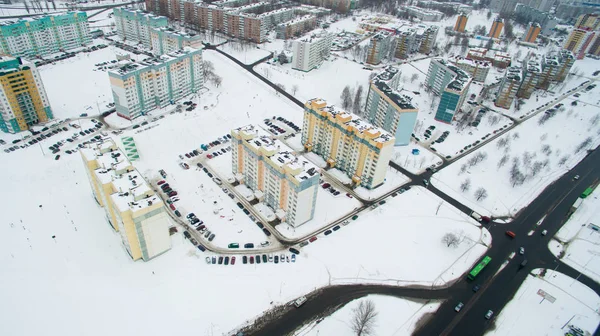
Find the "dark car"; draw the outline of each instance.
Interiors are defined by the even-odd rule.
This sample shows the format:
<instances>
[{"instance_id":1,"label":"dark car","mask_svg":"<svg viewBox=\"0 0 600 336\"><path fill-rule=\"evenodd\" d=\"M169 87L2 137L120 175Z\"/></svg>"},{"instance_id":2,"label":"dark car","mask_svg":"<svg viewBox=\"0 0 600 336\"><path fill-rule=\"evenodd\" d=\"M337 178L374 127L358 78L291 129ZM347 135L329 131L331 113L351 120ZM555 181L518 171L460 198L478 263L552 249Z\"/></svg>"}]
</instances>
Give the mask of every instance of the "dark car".
<instances>
[{"instance_id":1,"label":"dark car","mask_svg":"<svg viewBox=\"0 0 600 336\"><path fill-rule=\"evenodd\" d=\"M254 248L254 244L252 243L246 243L244 246L244 248Z\"/></svg>"},{"instance_id":2,"label":"dark car","mask_svg":"<svg viewBox=\"0 0 600 336\"><path fill-rule=\"evenodd\" d=\"M203 252L207 250L206 249L203 245L199 244L198 243L197 247L199 250Z\"/></svg>"},{"instance_id":3,"label":"dark car","mask_svg":"<svg viewBox=\"0 0 600 336\"><path fill-rule=\"evenodd\" d=\"M296 249L292 247L290 247L289 250L291 253L298 255L300 252Z\"/></svg>"},{"instance_id":4,"label":"dark car","mask_svg":"<svg viewBox=\"0 0 600 336\"><path fill-rule=\"evenodd\" d=\"M183 233L185 238L189 238L188 239L192 236L191 235L188 231L184 231Z\"/></svg>"},{"instance_id":5,"label":"dark car","mask_svg":"<svg viewBox=\"0 0 600 336\"><path fill-rule=\"evenodd\" d=\"M473 292L477 292L480 288L480 285L476 285L472 288Z\"/></svg>"},{"instance_id":6,"label":"dark car","mask_svg":"<svg viewBox=\"0 0 600 336\"><path fill-rule=\"evenodd\" d=\"M333 227L333 231L336 231L340 229L340 226L339 225L335 225L337 226Z\"/></svg>"},{"instance_id":7,"label":"dark car","mask_svg":"<svg viewBox=\"0 0 600 336\"><path fill-rule=\"evenodd\" d=\"M267 263L268 261L267 255L263 254L262 257L262 259L263 263Z\"/></svg>"},{"instance_id":8,"label":"dark car","mask_svg":"<svg viewBox=\"0 0 600 336\"><path fill-rule=\"evenodd\" d=\"M279 256L277 255L275 255L274 259L274 263L277 263L275 264L279 263Z\"/></svg>"},{"instance_id":9,"label":"dark car","mask_svg":"<svg viewBox=\"0 0 600 336\"><path fill-rule=\"evenodd\" d=\"M271 236L271 232L269 231L265 228L262 229L265 235L267 236Z\"/></svg>"},{"instance_id":10,"label":"dark car","mask_svg":"<svg viewBox=\"0 0 600 336\"><path fill-rule=\"evenodd\" d=\"M247 256L243 256L242 260L243 264L247 264L247 258L248 260Z\"/></svg>"},{"instance_id":11,"label":"dark car","mask_svg":"<svg viewBox=\"0 0 600 336\"><path fill-rule=\"evenodd\" d=\"M256 255L256 263L259 264L261 263L261 260L260 255Z\"/></svg>"},{"instance_id":12,"label":"dark car","mask_svg":"<svg viewBox=\"0 0 600 336\"><path fill-rule=\"evenodd\" d=\"M332 233L332 231L330 230L326 230L324 233L324 235L328 235Z\"/></svg>"},{"instance_id":13,"label":"dark car","mask_svg":"<svg viewBox=\"0 0 600 336\"><path fill-rule=\"evenodd\" d=\"M262 229L264 228L264 225L262 223L258 222L256 223L259 228Z\"/></svg>"},{"instance_id":14,"label":"dark car","mask_svg":"<svg viewBox=\"0 0 600 336\"><path fill-rule=\"evenodd\" d=\"M179 210L175 210L174 212L176 216L181 217L181 212L180 214Z\"/></svg>"},{"instance_id":15,"label":"dark car","mask_svg":"<svg viewBox=\"0 0 600 336\"><path fill-rule=\"evenodd\" d=\"M176 191L172 191L168 193L168 196L171 197L176 196L178 193Z\"/></svg>"},{"instance_id":16,"label":"dark car","mask_svg":"<svg viewBox=\"0 0 600 336\"><path fill-rule=\"evenodd\" d=\"M224 263L225 265L229 265L229 256L226 256L224 259Z\"/></svg>"},{"instance_id":17,"label":"dark car","mask_svg":"<svg viewBox=\"0 0 600 336\"><path fill-rule=\"evenodd\" d=\"M224 259L221 255L218 259L218 263L219 265L223 264L223 259Z\"/></svg>"},{"instance_id":18,"label":"dark car","mask_svg":"<svg viewBox=\"0 0 600 336\"><path fill-rule=\"evenodd\" d=\"M55 160L59 160L60 159L60 155L56 155L55 158Z\"/></svg>"}]
</instances>

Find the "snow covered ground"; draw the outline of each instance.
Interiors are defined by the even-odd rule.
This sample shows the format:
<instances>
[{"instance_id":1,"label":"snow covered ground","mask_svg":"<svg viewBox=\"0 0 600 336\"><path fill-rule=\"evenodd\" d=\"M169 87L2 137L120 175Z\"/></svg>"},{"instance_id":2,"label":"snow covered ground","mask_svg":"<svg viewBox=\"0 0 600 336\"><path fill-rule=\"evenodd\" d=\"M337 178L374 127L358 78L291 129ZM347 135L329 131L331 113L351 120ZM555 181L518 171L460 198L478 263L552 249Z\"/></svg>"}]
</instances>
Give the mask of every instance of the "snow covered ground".
<instances>
[{"instance_id":1,"label":"snow covered ground","mask_svg":"<svg viewBox=\"0 0 600 336\"><path fill-rule=\"evenodd\" d=\"M61 118L76 117L83 113L95 115L107 110L106 104L113 102L113 98L108 73L104 70L97 70L96 64L117 59L115 54L127 54L120 49L110 46L109 47L88 53L78 53L75 57L43 66L39 69L55 118Z\"/></svg>"},{"instance_id":2,"label":"snow covered ground","mask_svg":"<svg viewBox=\"0 0 600 336\"><path fill-rule=\"evenodd\" d=\"M431 181L435 186L481 213L497 216L512 215L532 201L546 186L580 161L586 154L586 150L595 148L600 142L600 110L594 106L580 104L576 110L571 110L569 102L565 100L565 111L559 111L540 126L540 118L548 118L542 113L524 122L509 132L476 151L462 158L445 169L434 175ZM511 180L511 171L516 159L520 174L515 174L517 179ZM487 196L477 201L476 192L480 188L485 188ZM470 188L463 193L460 187L466 180L470 180ZM589 138L589 144L578 150L579 146ZM592 92L600 92L597 86ZM519 184L524 177L524 183Z\"/></svg>"},{"instance_id":3,"label":"snow covered ground","mask_svg":"<svg viewBox=\"0 0 600 336\"><path fill-rule=\"evenodd\" d=\"M417 174L424 171L428 167L441 164L442 160L436 155L422 146L413 139L412 139L410 144L406 146L398 146L394 147L394 153L392 157L392 161L411 172ZM416 155L411 152L416 149L420 152Z\"/></svg>"},{"instance_id":4,"label":"snow covered ground","mask_svg":"<svg viewBox=\"0 0 600 336\"><path fill-rule=\"evenodd\" d=\"M368 189L364 187L360 186L354 189L355 193L364 199L369 200L376 199L408 182L410 179L398 171L389 166L388 165L386 176L383 184L374 189Z\"/></svg>"},{"instance_id":5,"label":"snow covered ground","mask_svg":"<svg viewBox=\"0 0 600 336\"><path fill-rule=\"evenodd\" d=\"M559 272L548 270L543 278L532 275L528 276L512 299L495 319L495 329L486 333L486 335L541 335L562 336L569 331L568 325L573 325L592 334L600 322L600 317L597 312L600 307L600 299L596 293L586 286ZM539 294L540 290L548 294L556 300L545 299ZM536 269L533 273L538 274L540 270Z\"/></svg>"},{"instance_id":6,"label":"snow covered ground","mask_svg":"<svg viewBox=\"0 0 600 336\"><path fill-rule=\"evenodd\" d=\"M237 41L230 41L218 47L218 49L223 51L234 57L240 61L245 64L250 64L270 54L270 52L261 48L255 44L251 43L247 44L242 44Z\"/></svg>"},{"instance_id":7,"label":"snow covered ground","mask_svg":"<svg viewBox=\"0 0 600 336\"><path fill-rule=\"evenodd\" d=\"M587 197L558 232L553 240L549 243L549 247L553 254L562 256L561 260L565 263L593 279L598 282L600 282L600 248L600 235L597 219L600 214L600 198L597 191Z\"/></svg>"},{"instance_id":8,"label":"snow covered ground","mask_svg":"<svg viewBox=\"0 0 600 336\"><path fill-rule=\"evenodd\" d=\"M310 336L325 335L348 336L355 335L351 328L351 321L353 316L353 310L357 308L360 302L372 301L377 313L373 335L409 335L414 331L416 324L423 315L434 313L438 308L441 303L435 302L425 302L380 295L368 295L350 302L319 323L312 323L295 332L293 336Z\"/></svg>"}]
</instances>

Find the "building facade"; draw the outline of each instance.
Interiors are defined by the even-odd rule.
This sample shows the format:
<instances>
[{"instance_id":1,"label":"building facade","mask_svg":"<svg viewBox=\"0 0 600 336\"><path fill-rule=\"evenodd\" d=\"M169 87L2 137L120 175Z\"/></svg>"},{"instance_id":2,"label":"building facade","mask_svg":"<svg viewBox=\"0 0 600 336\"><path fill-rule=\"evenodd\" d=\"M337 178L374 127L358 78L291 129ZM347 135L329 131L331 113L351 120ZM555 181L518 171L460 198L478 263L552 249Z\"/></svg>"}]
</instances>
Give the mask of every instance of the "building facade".
<instances>
[{"instance_id":1,"label":"building facade","mask_svg":"<svg viewBox=\"0 0 600 336\"><path fill-rule=\"evenodd\" d=\"M426 78L425 85L432 90L433 93L441 96L439 105L436 112L435 119L442 122L451 123L455 115L461 108L467 96L472 79L467 72L452 64L442 59L431 59Z\"/></svg>"},{"instance_id":2,"label":"building facade","mask_svg":"<svg viewBox=\"0 0 600 336\"><path fill-rule=\"evenodd\" d=\"M353 183L369 189L375 188L384 182L387 169L393 150L395 140L393 136L382 129L374 127L355 115L338 109L334 106L328 106L323 99L311 99L305 105L302 133L302 143L306 151L313 152L325 159L328 165L342 171L351 178Z\"/></svg>"},{"instance_id":3,"label":"building facade","mask_svg":"<svg viewBox=\"0 0 600 336\"><path fill-rule=\"evenodd\" d=\"M126 62L114 70L109 71L109 76L116 109L119 116L131 120L156 108L161 108L174 103L176 101L201 89L203 84L202 50L185 47L184 49L138 63L132 62Z\"/></svg>"},{"instance_id":4,"label":"building facade","mask_svg":"<svg viewBox=\"0 0 600 336\"><path fill-rule=\"evenodd\" d=\"M418 115L418 109L413 102L412 96L405 94L400 94L397 90L398 83L400 76L400 71L396 68L390 66L371 80L368 93L365 114L365 118L373 125L381 128L394 135L395 139L394 146L401 146L408 145L410 141Z\"/></svg>"},{"instance_id":5,"label":"building facade","mask_svg":"<svg viewBox=\"0 0 600 336\"><path fill-rule=\"evenodd\" d=\"M539 80L542 69L541 65L540 58L534 55L530 55L524 63L522 75L523 80L517 92L516 96L520 98L524 98L529 99L536 88Z\"/></svg>"},{"instance_id":6,"label":"building facade","mask_svg":"<svg viewBox=\"0 0 600 336\"><path fill-rule=\"evenodd\" d=\"M288 39L298 37L305 32L312 30L317 25L316 16L312 15L304 15L299 17L292 20L281 23L276 26L276 37L280 39Z\"/></svg>"},{"instance_id":7,"label":"building facade","mask_svg":"<svg viewBox=\"0 0 600 336\"><path fill-rule=\"evenodd\" d=\"M107 220L113 229L119 233L124 247L132 259L148 261L168 251L171 247L169 228L173 226L163 202L119 149L112 140L107 139L102 141L90 144L80 150L81 155L95 200L104 209Z\"/></svg>"},{"instance_id":8,"label":"building facade","mask_svg":"<svg viewBox=\"0 0 600 336\"><path fill-rule=\"evenodd\" d=\"M575 54L576 59L584 59L586 52L591 45L597 34L597 32L585 29L578 29L573 30L570 34L568 38L563 47L563 48L572 52Z\"/></svg>"},{"instance_id":9,"label":"building facade","mask_svg":"<svg viewBox=\"0 0 600 336\"><path fill-rule=\"evenodd\" d=\"M547 11L543 11L521 3L516 5L515 13L515 17L518 18L520 22L536 22L540 25L541 29L541 34L545 35L549 35L552 33L552 29L555 28L558 23L558 19Z\"/></svg>"},{"instance_id":10,"label":"building facade","mask_svg":"<svg viewBox=\"0 0 600 336\"><path fill-rule=\"evenodd\" d=\"M414 6L406 6L401 9L409 15L409 16L414 17L422 21L438 22L443 18L444 14L439 11L431 9L425 9Z\"/></svg>"},{"instance_id":11,"label":"building facade","mask_svg":"<svg viewBox=\"0 0 600 336\"><path fill-rule=\"evenodd\" d=\"M539 24L535 22L531 22L527 31L523 36L522 41L528 43L535 43L538 36L541 30L541 28Z\"/></svg>"},{"instance_id":12,"label":"building facade","mask_svg":"<svg viewBox=\"0 0 600 336\"><path fill-rule=\"evenodd\" d=\"M0 52L5 55L10 55L14 57L37 57L74 49L84 46L92 42L88 24L87 14L84 12L69 12L65 14L52 16L44 16L29 20L7 21L0 24Z\"/></svg>"},{"instance_id":13,"label":"building facade","mask_svg":"<svg viewBox=\"0 0 600 336\"><path fill-rule=\"evenodd\" d=\"M489 32L488 36L492 38L499 38L499 37L502 32L504 25L504 20L498 17L494 21Z\"/></svg>"},{"instance_id":14,"label":"building facade","mask_svg":"<svg viewBox=\"0 0 600 336\"><path fill-rule=\"evenodd\" d=\"M490 5L490 10L496 13L509 14L513 12L514 11L517 4L518 0L491 0Z\"/></svg>"},{"instance_id":15,"label":"building facade","mask_svg":"<svg viewBox=\"0 0 600 336\"><path fill-rule=\"evenodd\" d=\"M309 71L317 67L329 56L334 36L333 34L326 31L321 31L319 32L313 33L309 36L294 40L292 46L293 53L292 66L293 69L304 71Z\"/></svg>"},{"instance_id":16,"label":"building facade","mask_svg":"<svg viewBox=\"0 0 600 336\"><path fill-rule=\"evenodd\" d=\"M141 44L148 49L152 49L151 34L152 30L156 28L166 28L168 25L168 19L164 16L158 16L138 10L132 10L124 8L114 8L113 12L118 35L123 40Z\"/></svg>"},{"instance_id":17,"label":"building facade","mask_svg":"<svg viewBox=\"0 0 600 336\"><path fill-rule=\"evenodd\" d=\"M269 134L257 126L250 125L231 130L232 140L232 170L238 180L256 193L260 194L265 204L272 208L279 218L295 228L314 218L320 174L317 167L301 156L296 156L292 150L280 141L275 139Z\"/></svg>"},{"instance_id":18,"label":"building facade","mask_svg":"<svg viewBox=\"0 0 600 336\"><path fill-rule=\"evenodd\" d=\"M189 34L182 32L175 31L174 29L168 28L155 28L150 31L151 48L154 55L161 55L173 52L188 47L196 49L202 48L202 39L200 35Z\"/></svg>"},{"instance_id":19,"label":"building facade","mask_svg":"<svg viewBox=\"0 0 600 336\"><path fill-rule=\"evenodd\" d=\"M25 62L18 58L3 56L0 59L0 130L9 133L17 133L21 131L28 130L33 125L53 119L53 115L45 89L40 76L34 64Z\"/></svg>"},{"instance_id":20,"label":"building facade","mask_svg":"<svg viewBox=\"0 0 600 336\"><path fill-rule=\"evenodd\" d=\"M487 61L479 60L472 60L463 58L459 56L457 56L453 58L452 57L451 62L459 68L466 72L471 76L473 81L484 83L486 79L488 74L491 67L491 63Z\"/></svg>"},{"instance_id":21,"label":"building facade","mask_svg":"<svg viewBox=\"0 0 600 336\"><path fill-rule=\"evenodd\" d=\"M374 65L378 65L385 58L389 56L391 49L392 51L393 34L389 32L385 31L378 31L375 35L371 37L367 53L366 63Z\"/></svg>"},{"instance_id":22,"label":"building facade","mask_svg":"<svg viewBox=\"0 0 600 336\"><path fill-rule=\"evenodd\" d=\"M515 66L513 66L508 68L506 73L500 84L495 102L495 106L504 108L509 109L513 102L521 85L522 73L522 68Z\"/></svg>"},{"instance_id":23,"label":"building facade","mask_svg":"<svg viewBox=\"0 0 600 336\"><path fill-rule=\"evenodd\" d=\"M462 13L460 13L457 18L454 28L454 31L459 32L465 32L466 26L468 20L468 16L466 14Z\"/></svg>"}]
</instances>

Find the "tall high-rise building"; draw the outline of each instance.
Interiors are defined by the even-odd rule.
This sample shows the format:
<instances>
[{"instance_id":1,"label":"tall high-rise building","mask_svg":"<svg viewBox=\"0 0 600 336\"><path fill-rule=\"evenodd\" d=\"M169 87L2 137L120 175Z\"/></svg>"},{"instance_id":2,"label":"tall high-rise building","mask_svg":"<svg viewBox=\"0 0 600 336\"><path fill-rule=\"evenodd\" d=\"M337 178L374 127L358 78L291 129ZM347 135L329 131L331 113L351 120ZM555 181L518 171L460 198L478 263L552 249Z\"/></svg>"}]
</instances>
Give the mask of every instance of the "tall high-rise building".
<instances>
[{"instance_id":1,"label":"tall high-rise building","mask_svg":"<svg viewBox=\"0 0 600 336\"><path fill-rule=\"evenodd\" d=\"M552 29L558 24L557 18L546 10L540 10L522 3L518 3L515 9L515 17L522 21L536 22L540 25L541 29L541 34L545 35L549 35L552 33Z\"/></svg>"},{"instance_id":2,"label":"tall high-rise building","mask_svg":"<svg viewBox=\"0 0 600 336\"><path fill-rule=\"evenodd\" d=\"M592 55L596 57L600 57L600 34L596 34L595 38L594 39L590 45L587 51L587 54Z\"/></svg>"},{"instance_id":3,"label":"tall high-rise building","mask_svg":"<svg viewBox=\"0 0 600 336\"><path fill-rule=\"evenodd\" d=\"M302 156L297 156L291 149L258 126L250 125L231 130L232 140L232 170L238 180L252 190L262 192L264 202L284 221L293 227L297 227L313 218L314 214L320 175L317 167Z\"/></svg>"},{"instance_id":4,"label":"tall high-rise building","mask_svg":"<svg viewBox=\"0 0 600 336\"><path fill-rule=\"evenodd\" d=\"M152 48L151 35L152 28L166 28L168 25L168 19L164 16L158 16L138 10L132 10L124 8L114 8L113 12L118 35L121 39L137 43L141 43L144 47L148 49Z\"/></svg>"},{"instance_id":5,"label":"tall high-rise building","mask_svg":"<svg viewBox=\"0 0 600 336\"><path fill-rule=\"evenodd\" d=\"M495 102L495 106L509 109L514 100L521 85L521 68L516 66L512 66L508 68L506 73L500 84Z\"/></svg>"},{"instance_id":6,"label":"tall high-rise building","mask_svg":"<svg viewBox=\"0 0 600 336\"><path fill-rule=\"evenodd\" d=\"M431 89L433 93L441 96L439 105L436 112L435 119L442 122L451 123L456 112L459 111L466 98L472 79L467 72L454 65L442 59L432 59L429 66L427 75L425 85Z\"/></svg>"},{"instance_id":7,"label":"tall high-rise building","mask_svg":"<svg viewBox=\"0 0 600 336\"><path fill-rule=\"evenodd\" d=\"M487 61L481 60L466 59L457 55L456 57L452 58L451 62L458 67L466 72L471 76L473 81L484 83L491 67L491 63Z\"/></svg>"},{"instance_id":8,"label":"tall high-rise building","mask_svg":"<svg viewBox=\"0 0 600 336\"><path fill-rule=\"evenodd\" d=\"M439 28L436 26L429 26L424 28L420 27L417 30L417 34L416 39L419 46L418 51L423 54L429 54L432 50L434 45L437 38L438 30Z\"/></svg>"},{"instance_id":9,"label":"tall high-rise building","mask_svg":"<svg viewBox=\"0 0 600 336\"><path fill-rule=\"evenodd\" d=\"M406 94L402 94L397 91L398 81L400 77L400 71L396 68L389 66L370 81L369 91L367 99L365 114L366 119L373 125L393 134L395 138L395 146L408 145L417 119L418 109L410 96Z\"/></svg>"},{"instance_id":10,"label":"tall high-rise building","mask_svg":"<svg viewBox=\"0 0 600 336\"><path fill-rule=\"evenodd\" d=\"M575 24L575 27L580 29L589 30L596 30L600 29L600 14L596 13L592 13L594 14L583 14L579 16Z\"/></svg>"},{"instance_id":11,"label":"tall high-rise building","mask_svg":"<svg viewBox=\"0 0 600 336\"><path fill-rule=\"evenodd\" d=\"M318 66L329 56L334 36L332 33L325 31L321 31L316 33L311 33L309 36L303 37L293 41L292 47L293 53L292 68L303 71L310 71Z\"/></svg>"},{"instance_id":12,"label":"tall high-rise building","mask_svg":"<svg viewBox=\"0 0 600 336\"><path fill-rule=\"evenodd\" d=\"M468 19L468 18L467 14L463 13L460 13L457 18L454 28L454 31L459 32L464 32L465 30Z\"/></svg>"},{"instance_id":13,"label":"tall high-rise building","mask_svg":"<svg viewBox=\"0 0 600 336\"><path fill-rule=\"evenodd\" d=\"M491 28L489 32L488 36L492 38L499 38L499 37L502 32L504 26L504 22L502 18L498 17L497 17L492 24Z\"/></svg>"},{"instance_id":14,"label":"tall high-rise building","mask_svg":"<svg viewBox=\"0 0 600 336\"><path fill-rule=\"evenodd\" d=\"M44 16L37 18L25 20L9 21L0 23L0 52L5 55L9 55L15 57L37 57L74 49L84 46L92 42L92 40L89 30L87 14L84 12L70 12L60 15Z\"/></svg>"},{"instance_id":15,"label":"tall high-rise building","mask_svg":"<svg viewBox=\"0 0 600 336\"><path fill-rule=\"evenodd\" d=\"M558 72L560 64L558 55L555 53L549 53L544 55L541 62L542 68L536 87L538 89L547 90L552 82L555 81L556 76Z\"/></svg>"},{"instance_id":16,"label":"tall high-rise building","mask_svg":"<svg viewBox=\"0 0 600 336\"><path fill-rule=\"evenodd\" d=\"M305 104L304 117L301 140L306 151L313 152L325 159L328 165L344 172L351 178L354 184L370 189L376 188L384 182L387 169L393 150L395 140L393 136L384 130L373 126L355 115L338 109L334 106L327 106L326 100L318 99L311 99Z\"/></svg>"},{"instance_id":17,"label":"tall high-rise building","mask_svg":"<svg viewBox=\"0 0 600 336\"><path fill-rule=\"evenodd\" d=\"M366 63L370 64L375 65L379 64L385 57L388 57L392 48L393 34L389 32L385 31L378 31L375 35L371 37L369 45L367 52L367 56Z\"/></svg>"},{"instance_id":18,"label":"tall high-rise building","mask_svg":"<svg viewBox=\"0 0 600 336\"><path fill-rule=\"evenodd\" d=\"M522 73L523 80L517 92L516 96L520 98L530 98L538 83L542 69L541 64L540 58L535 55L531 55L525 60Z\"/></svg>"},{"instance_id":19,"label":"tall high-rise building","mask_svg":"<svg viewBox=\"0 0 600 336\"><path fill-rule=\"evenodd\" d=\"M45 122L53 118L53 116L45 90L40 76L34 64L25 62L20 59L6 56L0 56L0 130L10 133L16 133L22 131L27 130L32 126L40 122Z\"/></svg>"},{"instance_id":20,"label":"tall high-rise building","mask_svg":"<svg viewBox=\"0 0 600 336\"><path fill-rule=\"evenodd\" d=\"M531 43L535 43L536 40L541 30L541 28L539 24L535 22L531 22L527 31L523 36L522 41L524 42Z\"/></svg>"},{"instance_id":21,"label":"tall high-rise building","mask_svg":"<svg viewBox=\"0 0 600 336\"><path fill-rule=\"evenodd\" d=\"M90 144L80 150L81 155L92 190L94 198L105 211L107 220L114 230L120 233L123 245L132 259L148 261L162 254L171 248L171 241L169 231L172 224L163 202L119 149L112 140L106 140Z\"/></svg>"},{"instance_id":22,"label":"tall high-rise building","mask_svg":"<svg viewBox=\"0 0 600 336\"><path fill-rule=\"evenodd\" d=\"M509 14L513 12L517 4L518 0L492 0L490 3L490 8L492 12L504 14Z\"/></svg>"},{"instance_id":23,"label":"tall high-rise building","mask_svg":"<svg viewBox=\"0 0 600 336\"><path fill-rule=\"evenodd\" d=\"M597 32L586 29L578 29L573 30L562 48L566 49L570 51L575 55L576 59L584 59L586 52L597 34Z\"/></svg>"},{"instance_id":24,"label":"tall high-rise building","mask_svg":"<svg viewBox=\"0 0 600 336\"><path fill-rule=\"evenodd\" d=\"M573 53L567 50L561 50L558 55L560 64L559 65L554 81L563 82L566 78L575 61L575 57L574 57Z\"/></svg>"},{"instance_id":25,"label":"tall high-rise building","mask_svg":"<svg viewBox=\"0 0 600 336\"><path fill-rule=\"evenodd\" d=\"M151 59L147 59L139 63L131 62L124 64L109 72L111 87L118 115L130 120L156 108L161 108L174 103L186 96L199 91L203 84L202 50L187 47L183 49Z\"/></svg>"},{"instance_id":26,"label":"tall high-rise building","mask_svg":"<svg viewBox=\"0 0 600 336\"><path fill-rule=\"evenodd\" d=\"M200 35L192 34L176 31L171 28L153 28L150 32L150 36L152 52L156 55L162 55L183 49L185 47L189 47L197 49L203 47L202 42L202 38Z\"/></svg>"}]
</instances>

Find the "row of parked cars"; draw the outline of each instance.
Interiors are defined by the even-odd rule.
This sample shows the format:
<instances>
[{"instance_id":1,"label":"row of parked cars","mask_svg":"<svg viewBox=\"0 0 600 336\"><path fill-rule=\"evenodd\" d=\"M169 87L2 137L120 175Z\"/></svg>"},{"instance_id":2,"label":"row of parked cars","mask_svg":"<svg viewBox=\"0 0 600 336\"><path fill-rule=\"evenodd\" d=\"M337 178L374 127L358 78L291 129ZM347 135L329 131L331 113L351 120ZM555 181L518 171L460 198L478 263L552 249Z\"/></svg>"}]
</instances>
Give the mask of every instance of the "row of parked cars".
<instances>
[{"instance_id":1,"label":"row of parked cars","mask_svg":"<svg viewBox=\"0 0 600 336\"><path fill-rule=\"evenodd\" d=\"M275 264L282 263L292 263L296 262L296 255L294 254L289 255L283 254L277 255L257 254L259 255L242 256L242 264L248 264L275 263ZM215 256L209 257L207 256L205 260L207 264L231 265L235 265L236 261L236 256Z\"/></svg>"}]
</instances>

